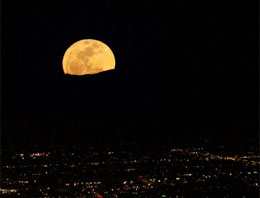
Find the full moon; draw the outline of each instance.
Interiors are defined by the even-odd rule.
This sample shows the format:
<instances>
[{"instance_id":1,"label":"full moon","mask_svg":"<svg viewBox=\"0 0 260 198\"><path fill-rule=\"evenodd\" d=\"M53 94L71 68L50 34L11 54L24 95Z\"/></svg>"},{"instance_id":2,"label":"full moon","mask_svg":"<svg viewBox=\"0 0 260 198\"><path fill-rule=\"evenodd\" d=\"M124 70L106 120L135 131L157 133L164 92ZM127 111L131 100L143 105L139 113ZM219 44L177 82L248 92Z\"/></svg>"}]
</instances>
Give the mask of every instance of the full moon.
<instances>
[{"instance_id":1,"label":"full moon","mask_svg":"<svg viewBox=\"0 0 260 198\"><path fill-rule=\"evenodd\" d=\"M107 45L100 41L92 39L85 39L76 42L67 49L64 55L62 63L63 67L64 74L78 75L95 74L109 70L115 69L115 59L114 55L112 51Z\"/></svg>"}]
</instances>

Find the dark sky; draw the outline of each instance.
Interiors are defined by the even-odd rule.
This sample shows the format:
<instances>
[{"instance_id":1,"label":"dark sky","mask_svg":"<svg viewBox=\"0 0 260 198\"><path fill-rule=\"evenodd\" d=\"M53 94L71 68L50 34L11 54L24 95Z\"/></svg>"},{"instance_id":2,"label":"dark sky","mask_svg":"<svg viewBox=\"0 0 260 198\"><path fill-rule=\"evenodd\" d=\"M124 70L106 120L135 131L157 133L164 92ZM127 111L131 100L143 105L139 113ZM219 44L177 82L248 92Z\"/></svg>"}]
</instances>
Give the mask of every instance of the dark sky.
<instances>
[{"instance_id":1,"label":"dark sky","mask_svg":"<svg viewBox=\"0 0 260 198\"><path fill-rule=\"evenodd\" d=\"M167 136L177 136L180 130L193 134L199 131L205 131L225 134L247 133L251 135L255 133L258 107L258 34L257 5L252 1L244 2L240 9L234 9L238 5L206 4L195 2L191 4L180 1L165 3L141 2L128 4L124 2L118 3L111 1L82 1L58 4L53 1L11 1L5 0L2 4L2 115L3 137L9 139L16 135L28 140L47 136L55 139L65 133L69 137L78 130L78 137L85 137L97 132L102 137L133 134L133 136L148 133L155 138L161 135L161 131L167 131ZM76 76L64 75L62 69L62 58L67 48L76 41L89 38L96 39L107 44L112 50L116 59L116 70L106 72L92 76Z\"/></svg>"}]
</instances>

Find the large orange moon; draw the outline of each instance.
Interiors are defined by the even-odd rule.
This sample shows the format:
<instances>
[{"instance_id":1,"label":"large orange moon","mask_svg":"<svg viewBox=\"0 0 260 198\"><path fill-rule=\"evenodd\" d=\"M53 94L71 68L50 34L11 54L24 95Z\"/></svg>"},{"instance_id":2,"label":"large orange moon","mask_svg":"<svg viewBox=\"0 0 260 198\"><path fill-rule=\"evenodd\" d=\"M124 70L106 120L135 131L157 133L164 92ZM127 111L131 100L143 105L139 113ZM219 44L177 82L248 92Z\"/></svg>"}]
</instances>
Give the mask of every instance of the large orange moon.
<instances>
[{"instance_id":1,"label":"large orange moon","mask_svg":"<svg viewBox=\"0 0 260 198\"><path fill-rule=\"evenodd\" d=\"M95 74L109 70L111 70L115 69L115 59L114 55L112 51L107 45L100 41L92 39L85 39L76 42L67 49L64 55L62 63L64 74L78 75Z\"/></svg>"}]
</instances>

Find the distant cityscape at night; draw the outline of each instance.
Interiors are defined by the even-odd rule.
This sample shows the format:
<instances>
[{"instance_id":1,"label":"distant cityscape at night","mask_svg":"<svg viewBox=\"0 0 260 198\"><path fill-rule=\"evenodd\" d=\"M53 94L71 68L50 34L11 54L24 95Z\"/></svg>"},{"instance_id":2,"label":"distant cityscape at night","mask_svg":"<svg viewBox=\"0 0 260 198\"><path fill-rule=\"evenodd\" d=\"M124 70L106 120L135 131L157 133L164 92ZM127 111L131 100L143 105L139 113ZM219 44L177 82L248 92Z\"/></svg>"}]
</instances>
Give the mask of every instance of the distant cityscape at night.
<instances>
[{"instance_id":1,"label":"distant cityscape at night","mask_svg":"<svg viewBox=\"0 0 260 198\"><path fill-rule=\"evenodd\" d=\"M213 150L209 148L190 146L192 147L176 147L173 145L152 145L148 147L138 143L125 143L121 142L112 146L108 145L76 146L66 147L60 145L56 145L41 147L33 145L21 149L14 146L8 146L1 151L2 160L1 185L1 197L94 197L98 198L107 197L158 197L163 198L208 197L258 197L259 187L259 163L260 156L256 147L249 147L247 152L236 152L220 145Z\"/></svg>"},{"instance_id":2,"label":"distant cityscape at night","mask_svg":"<svg viewBox=\"0 0 260 198\"><path fill-rule=\"evenodd\" d=\"M25 198L258 198L260 189L259 116L259 16L256 1L225 1L224 3L208 1L140 1L85 0L81 1L36 1L30 0L18 1L2 0L1 5L2 10L1 55L2 86L1 91L1 136L0 157L1 173L0 198Z\"/></svg>"}]
</instances>

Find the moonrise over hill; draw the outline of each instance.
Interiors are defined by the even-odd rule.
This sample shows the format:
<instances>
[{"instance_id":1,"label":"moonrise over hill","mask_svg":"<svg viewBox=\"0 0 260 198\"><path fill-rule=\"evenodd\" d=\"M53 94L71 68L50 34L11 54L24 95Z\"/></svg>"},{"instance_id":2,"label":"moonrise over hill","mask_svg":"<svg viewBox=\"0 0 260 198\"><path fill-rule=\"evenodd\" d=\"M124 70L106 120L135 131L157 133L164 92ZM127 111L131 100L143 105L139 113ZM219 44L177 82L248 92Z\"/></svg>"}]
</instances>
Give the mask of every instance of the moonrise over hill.
<instances>
[{"instance_id":1,"label":"moonrise over hill","mask_svg":"<svg viewBox=\"0 0 260 198\"><path fill-rule=\"evenodd\" d=\"M180 197L257 197L259 189L258 102L258 25L256 3L248 2L232 4L216 2L155 2L149 1L116 2L111 0L99 1L92 0L72 2L40 1L15 1L3 0L2 5L2 36L1 143L1 185L0 192L3 197L139 197Z\"/></svg>"}]
</instances>

